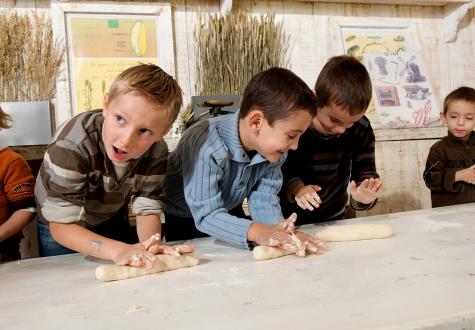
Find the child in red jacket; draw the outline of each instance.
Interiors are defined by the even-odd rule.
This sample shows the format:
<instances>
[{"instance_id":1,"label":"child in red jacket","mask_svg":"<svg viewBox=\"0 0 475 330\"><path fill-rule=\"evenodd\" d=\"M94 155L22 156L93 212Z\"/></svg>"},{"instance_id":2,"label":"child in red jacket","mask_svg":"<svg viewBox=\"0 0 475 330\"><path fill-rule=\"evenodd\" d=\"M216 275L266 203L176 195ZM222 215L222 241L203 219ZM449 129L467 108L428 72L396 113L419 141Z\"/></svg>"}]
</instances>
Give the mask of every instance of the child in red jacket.
<instances>
[{"instance_id":1,"label":"child in red jacket","mask_svg":"<svg viewBox=\"0 0 475 330\"><path fill-rule=\"evenodd\" d=\"M19 243L22 237L22 230L27 224L33 220L36 210L34 196L34 179L29 166L23 157L7 147L0 145L0 250L0 262L15 260L20 259ZM10 116L0 108L0 129L10 128Z\"/></svg>"}]
</instances>

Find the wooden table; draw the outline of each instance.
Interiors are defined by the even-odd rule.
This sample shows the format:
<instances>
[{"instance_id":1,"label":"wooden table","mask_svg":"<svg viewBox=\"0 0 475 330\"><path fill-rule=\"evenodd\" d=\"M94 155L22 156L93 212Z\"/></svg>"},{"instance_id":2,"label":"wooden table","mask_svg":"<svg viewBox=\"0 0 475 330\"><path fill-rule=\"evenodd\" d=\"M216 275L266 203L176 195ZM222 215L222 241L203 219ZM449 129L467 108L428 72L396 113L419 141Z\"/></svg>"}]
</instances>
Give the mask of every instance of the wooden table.
<instances>
[{"instance_id":1,"label":"wooden table","mask_svg":"<svg viewBox=\"0 0 475 330\"><path fill-rule=\"evenodd\" d=\"M338 223L386 223L394 229L396 236L388 239L337 243L330 243L326 255L301 258L294 256L259 262L254 261L250 252L225 245L211 238L193 240L202 261L198 266L121 281L103 283L95 279L94 272L100 261L79 254L25 260L0 265L1 298L0 303L0 328L5 329L277 329L458 329L475 327L475 204L415 211L347 220ZM315 230L314 226L307 226L305 230Z\"/></svg>"}]
</instances>

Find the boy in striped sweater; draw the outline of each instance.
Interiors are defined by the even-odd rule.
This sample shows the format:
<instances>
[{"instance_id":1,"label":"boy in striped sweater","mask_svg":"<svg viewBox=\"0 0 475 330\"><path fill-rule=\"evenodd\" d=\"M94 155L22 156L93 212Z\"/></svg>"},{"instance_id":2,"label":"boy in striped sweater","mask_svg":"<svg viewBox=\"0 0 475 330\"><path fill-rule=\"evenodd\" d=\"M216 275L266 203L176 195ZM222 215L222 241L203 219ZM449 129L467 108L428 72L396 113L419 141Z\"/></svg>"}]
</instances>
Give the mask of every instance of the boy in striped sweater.
<instances>
[{"instance_id":1,"label":"boy in striped sweater","mask_svg":"<svg viewBox=\"0 0 475 330\"><path fill-rule=\"evenodd\" d=\"M369 121L364 115L371 99L372 87L369 75L365 67L352 56L335 56L327 62L320 73L315 86L315 90L319 105L317 114L301 139L297 150L289 152L289 156L283 166L284 184L281 192L283 216L297 213L297 224L305 224L343 219L347 202L355 210L365 210L374 206L383 188L375 164L375 137Z\"/></svg>"},{"instance_id":2,"label":"boy in striped sweater","mask_svg":"<svg viewBox=\"0 0 475 330\"><path fill-rule=\"evenodd\" d=\"M309 87L291 71L280 68L271 68L256 75L249 81L244 92L239 112L198 122L186 131L175 150L169 156L164 188L165 194L165 233L167 240L189 239L207 234L234 245L247 249L250 243L255 244L281 247L291 252L297 252L297 247L291 234L296 216L291 216L286 221L282 215L277 194L282 184L281 165L285 159L289 149L296 149L299 138L307 128L315 114L315 97ZM323 250L323 244L315 239L301 232L294 232L310 253L317 253ZM247 219L242 211L242 203L247 197L251 221Z\"/></svg>"},{"instance_id":3,"label":"boy in striped sweater","mask_svg":"<svg viewBox=\"0 0 475 330\"><path fill-rule=\"evenodd\" d=\"M162 253L175 255L179 252L191 252L194 248L185 246L175 248L160 245L161 223L159 215L162 211L159 201L168 152L167 144L161 139L168 132L177 116L182 103L182 92L175 79L153 64L142 64L127 69L115 79L104 101L104 109L82 113L72 118L58 131L47 149L37 180L35 191L39 217L40 254L45 256L69 253L76 251L112 261L120 265L127 265L152 267L156 260L155 254ZM136 217L136 236L131 238L128 217L129 202Z\"/></svg>"}]
</instances>

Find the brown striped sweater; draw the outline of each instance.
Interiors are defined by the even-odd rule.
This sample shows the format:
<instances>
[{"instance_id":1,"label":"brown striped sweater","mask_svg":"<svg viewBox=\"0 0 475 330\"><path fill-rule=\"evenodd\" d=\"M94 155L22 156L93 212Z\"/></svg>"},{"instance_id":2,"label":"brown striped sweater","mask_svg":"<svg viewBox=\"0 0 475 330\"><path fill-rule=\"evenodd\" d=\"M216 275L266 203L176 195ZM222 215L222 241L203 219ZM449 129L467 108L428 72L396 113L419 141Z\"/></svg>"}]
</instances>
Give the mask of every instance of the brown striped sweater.
<instances>
[{"instance_id":1,"label":"brown striped sweater","mask_svg":"<svg viewBox=\"0 0 475 330\"><path fill-rule=\"evenodd\" d=\"M299 145L297 151L290 151L287 159L282 168L284 179L284 184L280 194L281 198L281 204L284 217L288 217L293 212L297 212L297 224L322 222L344 218L345 207L348 201L347 187L350 181L354 179L357 184L368 178L379 178L375 164L375 137L369 120L364 116L342 134L328 137L321 136L311 125L299 140ZM310 184L319 185L322 189L318 193L322 201L320 207L311 211L300 209L294 201L294 196L290 195L291 188L301 181L306 185ZM372 208L376 201L369 205L358 203L352 200L350 204L355 209L360 210Z\"/></svg>"},{"instance_id":2,"label":"brown striped sweater","mask_svg":"<svg viewBox=\"0 0 475 330\"><path fill-rule=\"evenodd\" d=\"M165 174L168 151L167 145L163 140L153 144L140 158L128 161L125 176L117 177L114 165L107 156L102 139L103 116L101 109L82 113L70 119L56 135L47 149L37 179L35 190L35 196L41 218L50 221L65 223L73 223L77 222L88 228L94 227L106 221L119 212L126 216L128 204L131 200L134 214L157 214L161 212L161 206L159 200L162 189L162 183Z\"/></svg>"}]
</instances>

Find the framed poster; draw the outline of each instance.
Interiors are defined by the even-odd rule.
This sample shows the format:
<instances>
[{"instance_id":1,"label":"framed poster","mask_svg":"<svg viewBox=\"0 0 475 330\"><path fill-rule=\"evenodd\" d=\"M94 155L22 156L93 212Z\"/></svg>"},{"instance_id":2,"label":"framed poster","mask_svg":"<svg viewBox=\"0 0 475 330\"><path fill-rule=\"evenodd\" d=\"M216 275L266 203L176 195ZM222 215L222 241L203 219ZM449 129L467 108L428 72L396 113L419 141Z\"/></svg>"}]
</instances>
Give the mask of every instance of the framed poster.
<instances>
[{"instance_id":1,"label":"framed poster","mask_svg":"<svg viewBox=\"0 0 475 330\"><path fill-rule=\"evenodd\" d=\"M363 63L367 68L373 82L373 99L366 113L375 129L411 127L423 127L440 125L438 103L434 96L420 52L421 48L418 39L416 26L413 22L397 19L385 18L383 22L376 19L358 19L336 18L331 20L332 41L337 54L345 54L353 56ZM414 82L408 77L411 69L424 71L424 82ZM414 119L419 116L413 111L426 114L422 118ZM425 106L421 105L419 101L425 101Z\"/></svg>"},{"instance_id":2,"label":"framed poster","mask_svg":"<svg viewBox=\"0 0 475 330\"><path fill-rule=\"evenodd\" d=\"M66 44L67 56L57 88L56 126L78 113L93 109L102 108L104 96L108 91L112 82L118 74L127 68L142 63L153 63L158 65L168 73L175 77L175 70L171 13L171 4L127 3L96 4L80 1L68 2L52 1L52 13L53 31L58 41Z\"/></svg>"}]
</instances>

